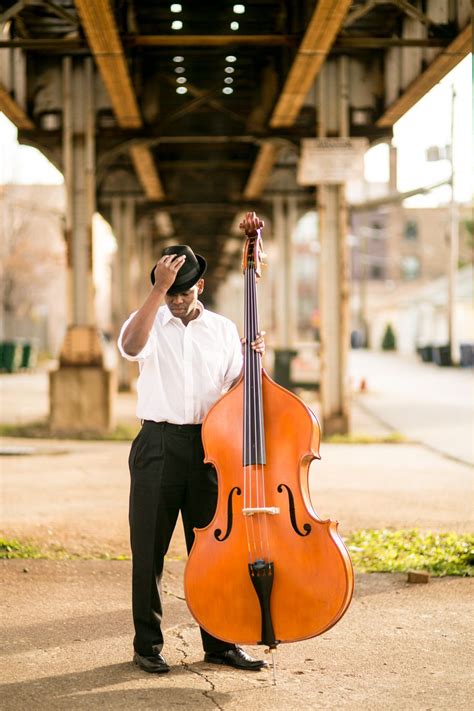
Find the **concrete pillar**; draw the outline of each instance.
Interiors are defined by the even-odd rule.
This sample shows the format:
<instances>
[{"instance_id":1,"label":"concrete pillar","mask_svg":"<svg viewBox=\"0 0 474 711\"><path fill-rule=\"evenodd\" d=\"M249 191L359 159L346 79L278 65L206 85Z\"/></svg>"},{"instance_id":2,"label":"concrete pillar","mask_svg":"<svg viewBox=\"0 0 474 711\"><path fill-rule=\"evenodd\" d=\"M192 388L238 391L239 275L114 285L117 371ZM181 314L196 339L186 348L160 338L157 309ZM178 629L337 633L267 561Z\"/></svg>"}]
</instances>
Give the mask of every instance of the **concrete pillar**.
<instances>
[{"instance_id":1,"label":"concrete pillar","mask_svg":"<svg viewBox=\"0 0 474 711\"><path fill-rule=\"evenodd\" d=\"M277 349L287 349L291 347L291 336L289 298L291 287L290 279L291 271L289 243L290 238L285 210L285 201L282 195L273 197L273 215L274 239L277 247L278 261L276 265L275 317Z\"/></svg>"},{"instance_id":2,"label":"concrete pillar","mask_svg":"<svg viewBox=\"0 0 474 711\"><path fill-rule=\"evenodd\" d=\"M275 267L276 278L275 301L276 347L285 349L293 348L297 334L297 312L296 283L294 271L294 262L292 242L292 236L298 220L296 197L292 196L286 197L280 195L273 197L273 224L274 240L277 247L278 261Z\"/></svg>"},{"instance_id":3,"label":"concrete pillar","mask_svg":"<svg viewBox=\"0 0 474 711\"><path fill-rule=\"evenodd\" d=\"M275 358L273 372L273 376L278 383L289 390L292 386L291 377L291 360L296 355L295 346L297 331L297 310L296 287L292 238L297 221L297 208L296 199L292 196L279 195L273 198L273 225L274 239L277 249L277 261L275 265L274 292L276 337Z\"/></svg>"},{"instance_id":4,"label":"concrete pillar","mask_svg":"<svg viewBox=\"0 0 474 711\"><path fill-rule=\"evenodd\" d=\"M92 59L66 57L63 61L62 91L63 95L63 168L66 190L66 234L68 261L68 317L69 325L61 350L58 370L50 373L50 426L53 431L97 431L111 429L113 417L114 374L104 368L104 343L95 325L93 281L92 220L95 209L95 133L94 70Z\"/></svg>"},{"instance_id":5,"label":"concrete pillar","mask_svg":"<svg viewBox=\"0 0 474 711\"><path fill-rule=\"evenodd\" d=\"M132 311L138 309L140 305L137 300L136 289L133 288L131 274L131 264L133 254L136 250L135 227L135 201L131 198L114 198L112 204L112 226L117 242L117 251L115 256L113 286L114 319L117 329L117 336L121 326ZM130 391L131 383L136 374L136 366L121 358L118 362L118 387L120 391Z\"/></svg>"},{"instance_id":6,"label":"concrete pillar","mask_svg":"<svg viewBox=\"0 0 474 711\"><path fill-rule=\"evenodd\" d=\"M293 236L298 220L298 212L297 199L295 195L289 195L287 198L287 247L286 262L288 273L287 281L288 285L287 300L288 334L291 347L293 348L297 340L298 332L298 304L297 283L295 271L295 266Z\"/></svg>"},{"instance_id":7,"label":"concrete pillar","mask_svg":"<svg viewBox=\"0 0 474 711\"><path fill-rule=\"evenodd\" d=\"M392 143L390 143L389 148L389 193L397 193L397 147Z\"/></svg>"},{"instance_id":8,"label":"concrete pillar","mask_svg":"<svg viewBox=\"0 0 474 711\"><path fill-rule=\"evenodd\" d=\"M346 231L346 213L344 187L340 185L326 185L318 187L319 203L320 244L319 299L321 318L320 383L321 409L323 429L326 434L347 432L349 427L349 406L347 368L348 337L348 290Z\"/></svg>"},{"instance_id":9,"label":"concrete pillar","mask_svg":"<svg viewBox=\"0 0 474 711\"><path fill-rule=\"evenodd\" d=\"M324 433L346 433L349 429L349 399L347 369L347 358L349 343L348 313L349 297L347 239L347 211L345 199L345 185L318 185L317 192L320 239L319 302L321 322L320 327L321 348L320 359L320 388L322 424ZM348 66L346 57L339 57L336 73L338 104L326 100L328 92L325 66L319 76L318 91L319 137L324 137L327 126L337 121L340 136L347 136L349 131L348 114ZM331 114L337 109L337 117Z\"/></svg>"},{"instance_id":10,"label":"concrete pillar","mask_svg":"<svg viewBox=\"0 0 474 711\"><path fill-rule=\"evenodd\" d=\"M93 67L91 58L74 62L70 56L63 59L63 166L67 198L66 203L66 236L68 248L69 302L70 324L83 326L94 325L92 258L92 220L95 209L95 124L93 77Z\"/></svg>"},{"instance_id":11,"label":"concrete pillar","mask_svg":"<svg viewBox=\"0 0 474 711\"><path fill-rule=\"evenodd\" d=\"M153 265L157 262L159 255L154 252L152 248L152 240L150 232L144 228L137 230L137 239L139 247L138 254L138 282L137 291L138 299L137 303L141 305L146 298L150 290L151 286L149 275Z\"/></svg>"}]
</instances>

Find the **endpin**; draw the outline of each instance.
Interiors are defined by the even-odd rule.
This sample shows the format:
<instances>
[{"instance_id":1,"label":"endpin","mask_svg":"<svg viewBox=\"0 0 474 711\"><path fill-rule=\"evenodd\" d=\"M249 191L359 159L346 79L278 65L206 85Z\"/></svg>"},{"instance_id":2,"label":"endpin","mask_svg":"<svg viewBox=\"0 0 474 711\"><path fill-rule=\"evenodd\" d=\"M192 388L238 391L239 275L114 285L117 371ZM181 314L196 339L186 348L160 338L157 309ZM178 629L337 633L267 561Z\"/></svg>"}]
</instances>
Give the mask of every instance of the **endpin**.
<instances>
[{"instance_id":1,"label":"endpin","mask_svg":"<svg viewBox=\"0 0 474 711\"><path fill-rule=\"evenodd\" d=\"M276 685L277 682L276 677L276 653L277 649L275 645L274 647L270 647L267 649L265 649L265 653L268 654L270 653L272 656L272 667L273 685L277 686Z\"/></svg>"}]
</instances>

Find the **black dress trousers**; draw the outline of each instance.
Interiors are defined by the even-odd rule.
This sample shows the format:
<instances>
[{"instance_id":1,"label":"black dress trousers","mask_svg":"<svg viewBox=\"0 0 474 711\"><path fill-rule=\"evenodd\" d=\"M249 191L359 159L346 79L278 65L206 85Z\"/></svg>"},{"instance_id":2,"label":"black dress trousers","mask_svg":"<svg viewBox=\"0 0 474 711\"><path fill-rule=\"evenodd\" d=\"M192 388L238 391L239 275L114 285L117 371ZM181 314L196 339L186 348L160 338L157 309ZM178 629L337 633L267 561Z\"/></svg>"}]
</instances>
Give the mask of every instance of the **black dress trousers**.
<instances>
[{"instance_id":1,"label":"black dress trousers","mask_svg":"<svg viewBox=\"0 0 474 711\"><path fill-rule=\"evenodd\" d=\"M182 514L188 554L194 541L193 527L205 527L213 517L217 502L217 477L214 467L203 463L204 456L200 425L178 425L145 421L138 435L132 443L129 459L131 482L129 515L132 555L132 606L135 631L134 648L140 655L149 656L162 650L163 640L161 625L163 613L161 583L165 556L175 527L179 510ZM204 651L209 652L220 652L235 646L213 637L201 629Z\"/></svg>"}]
</instances>

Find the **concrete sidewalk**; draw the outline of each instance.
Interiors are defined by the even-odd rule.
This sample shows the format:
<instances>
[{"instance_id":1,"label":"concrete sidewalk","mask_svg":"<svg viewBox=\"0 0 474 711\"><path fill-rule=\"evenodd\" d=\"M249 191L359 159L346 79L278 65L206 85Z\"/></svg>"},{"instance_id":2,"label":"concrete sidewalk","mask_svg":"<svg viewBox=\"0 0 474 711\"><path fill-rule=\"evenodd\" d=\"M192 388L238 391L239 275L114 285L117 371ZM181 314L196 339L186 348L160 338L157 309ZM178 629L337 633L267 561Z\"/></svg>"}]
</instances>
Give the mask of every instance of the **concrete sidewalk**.
<instances>
[{"instance_id":1,"label":"concrete sidewalk","mask_svg":"<svg viewBox=\"0 0 474 711\"><path fill-rule=\"evenodd\" d=\"M136 670L131 664L130 561L70 561L20 560L2 561L2 707L9 711L37 709L161 709L172 711L186 707L198 709L327 709L342 708L373 711L409 709L469 709L472 695L470 670L473 656L470 617L472 610L472 579L432 579L428 585L408 585L405 575L357 575L354 600L344 618L331 630L317 638L278 648L278 686L273 687L271 672L243 673L203 664L199 633L185 605L183 592L184 544L180 525L170 547L164 580L166 656L172 667L171 674L157 678ZM5 533L88 554L128 552L126 445L121 443L60 443L63 453L43 453L5 458ZM397 525L466 529L463 516L468 506L464 489L446 499L447 481L468 481L448 468L433 487L429 466L422 480L418 472L397 466L404 445L353 446L328 445L311 493L319 512L342 518L341 530L378 525ZM382 457L391 464L390 476L380 474L379 461ZM371 467L363 452L371 455Z\"/></svg>"},{"instance_id":2,"label":"concrete sidewalk","mask_svg":"<svg viewBox=\"0 0 474 711\"><path fill-rule=\"evenodd\" d=\"M341 708L373 711L409 709L472 709L471 671L472 651L469 618L472 588L467 579L436 579L428 585L409 586L402 575L359 575L354 600L344 618L331 630L315 639L280 647L277 653L277 687L273 686L271 671L242 672L203 663L199 634L183 600L181 582L184 562L169 561L165 581L165 654L172 668L169 674L158 677L141 672L131 664L130 565L126 562L82 561L15 561L3 562L3 613L2 708L9 711L68 709L162 709L168 711L183 709L275 709L285 711Z\"/></svg>"},{"instance_id":3,"label":"concrete sidewalk","mask_svg":"<svg viewBox=\"0 0 474 711\"><path fill-rule=\"evenodd\" d=\"M428 585L407 585L405 575L357 575L355 597L346 615L335 627L318 638L278 648L278 686L272 686L271 672L245 673L203 664L198 631L183 600L184 542L179 525L170 548L165 579L166 657L173 667L170 674L157 678L135 669L131 664L130 563L126 561L82 560L2 560L3 645L1 707L13 711L31 709L180 709L184 707L200 709L335 709L466 709L471 708L472 686L470 671L473 655L469 616L472 609L472 579L432 579ZM3 488L3 525L5 537L30 538L42 545L62 547L79 554L128 554L128 443L3 439L3 449L18 447L18 455L1 457ZM472 493L473 468L418 444L322 445L322 461L313 463L310 480L313 503L320 516L340 519L342 535L354 529L383 527L465 531L473 530ZM44 375L0 376L0 382L19 421L39 419L47 404ZM356 404L353 414L357 430L380 435L386 427ZM119 396L122 416L133 418L133 396Z\"/></svg>"}]
</instances>

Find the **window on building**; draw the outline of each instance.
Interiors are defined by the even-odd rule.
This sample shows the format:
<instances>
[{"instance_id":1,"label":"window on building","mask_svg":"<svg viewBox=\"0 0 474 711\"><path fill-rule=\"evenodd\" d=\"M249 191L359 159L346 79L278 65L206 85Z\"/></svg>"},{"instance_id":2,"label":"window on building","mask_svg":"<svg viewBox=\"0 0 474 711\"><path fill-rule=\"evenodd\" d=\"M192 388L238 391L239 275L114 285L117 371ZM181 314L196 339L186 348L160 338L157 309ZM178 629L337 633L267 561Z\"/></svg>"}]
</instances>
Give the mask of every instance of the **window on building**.
<instances>
[{"instance_id":1,"label":"window on building","mask_svg":"<svg viewBox=\"0 0 474 711\"><path fill-rule=\"evenodd\" d=\"M405 239L410 240L416 240L418 237L418 227L417 222L413 220L410 220L405 223L404 234Z\"/></svg>"},{"instance_id":2,"label":"window on building","mask_svg":"<svg viewBox=\"0 0 474 711\"><path fill-rule=\"evenodd\" d=\"M421 267L419 258L413 255L412 255L402 257L401 264L402 278L406 280L414 280L420 276Z\"/></svg>"}]
</instances>

